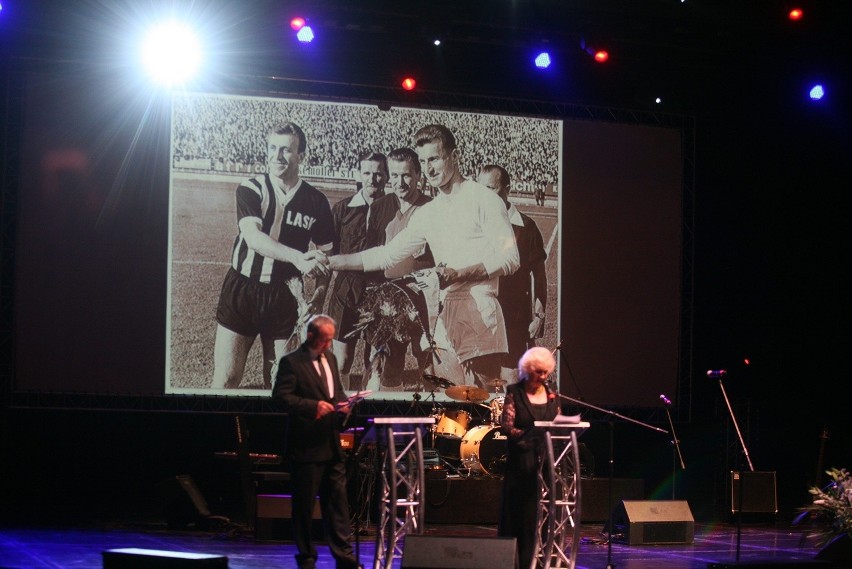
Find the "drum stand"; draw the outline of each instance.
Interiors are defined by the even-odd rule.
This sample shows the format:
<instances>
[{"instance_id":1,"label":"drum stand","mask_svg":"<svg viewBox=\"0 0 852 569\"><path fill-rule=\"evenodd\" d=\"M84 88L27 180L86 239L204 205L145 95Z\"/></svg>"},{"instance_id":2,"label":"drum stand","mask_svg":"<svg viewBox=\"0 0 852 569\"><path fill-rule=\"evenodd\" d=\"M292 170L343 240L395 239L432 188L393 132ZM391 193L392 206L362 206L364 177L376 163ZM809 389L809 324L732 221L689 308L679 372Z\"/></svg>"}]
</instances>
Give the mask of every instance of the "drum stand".
<instances>
[{"instance_id":1,"label":"drum stand","mask_svg":"<svg viewBox=\"0 0 852 569\"><path fill-rule=\"evenodd\" d=\"M422 534L424 529L424 506L426 497L422 441L423 425L434 424L434 418L391 417L373 419L374 428L379 430L376 436L382 464L381 473L381 493L379 505L379 521L377 529L374 569L392 569L394 559L401 559L403 551L402 547L404 538L409 533Z\"/></svg>"}]
</instances>

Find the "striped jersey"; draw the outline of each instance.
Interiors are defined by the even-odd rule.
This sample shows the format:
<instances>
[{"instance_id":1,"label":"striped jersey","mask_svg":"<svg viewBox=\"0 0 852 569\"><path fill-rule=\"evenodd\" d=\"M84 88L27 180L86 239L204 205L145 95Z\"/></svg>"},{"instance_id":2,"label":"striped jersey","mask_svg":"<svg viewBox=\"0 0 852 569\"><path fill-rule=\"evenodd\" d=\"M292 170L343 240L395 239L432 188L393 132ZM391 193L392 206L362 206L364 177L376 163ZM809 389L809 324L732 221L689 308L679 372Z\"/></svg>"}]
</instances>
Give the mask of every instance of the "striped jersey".
<instances>
[{"instance_id":1,"label":"striped jersey","mask_svg":"<svg viewBox=\"0 0 852 569\"><path fill-rule=\"evenodd\" d=\"M267 173L241 182L236 191L237 224L244 218L249 217L260 220L263 232L284 245L305 253L311 242L324 249L334 241L334 228L330 205L325 195L302 179L289 194L285 194L273 185ZM234 270L245 276L262 283L283 284L288 278L302 275L293 264L266 257L248 247L242 235L238 232L232 252L231 265Z\"/></svg>"}]
</instances>

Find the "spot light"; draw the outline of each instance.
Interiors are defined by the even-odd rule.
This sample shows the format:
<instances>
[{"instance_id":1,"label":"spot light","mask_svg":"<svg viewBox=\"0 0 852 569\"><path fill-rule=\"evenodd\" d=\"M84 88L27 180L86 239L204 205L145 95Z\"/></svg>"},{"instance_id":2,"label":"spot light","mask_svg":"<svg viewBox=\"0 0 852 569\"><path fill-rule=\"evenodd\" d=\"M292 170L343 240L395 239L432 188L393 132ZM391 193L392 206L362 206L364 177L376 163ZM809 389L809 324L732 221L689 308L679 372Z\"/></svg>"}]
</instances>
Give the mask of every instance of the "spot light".
<instances>
[{"instance_id":1,"label":"spot light","mask_svg":"<svg viewBox=\"0 0 852 569\"><path fill-rule=\"evenodd\" d=\"M810 89L809 94L810 99L814 101L819 101L825 96L825 92L824 87L820 84L816 84Z\"/></svg>"},{"instance_id":2,"label":"spot light","mask_svg":"<svg viewBox=\"0 0 852 569\"><path fill-rule=\"evenodd\" d=\"M441 40L437 38L435 40L434 38L433 44L436 46L440 46L441 44Z\"/></svg>"},{"instance_id":3,"label":"spot light","mask_svg":"<svg viewBox=\"0 0 852 569\"><path fill-rule=\"evenodd\" d=\"M793 8L788 13L788 18L792 21L798 21L802 19L804 14L802 9L798 8Z\"/></svg>"},{"instance_id":4,"label":"spot light","mask_svg":"<svg viewBox=\"0 0 852 569\"><path fill-rule=\"evenodd\" d=\"M197 72L200 66L202 57L201 46L193 30L181 23L174 21L168 21L152 28L145 36L142 46L142 61L146 70L153 80L162 85L169 86L191 80Z\"/></svg>"},{"instance_id":5,"label":"spot light","mask_svg":"<svg viewBox=\"0 0 852 569\"><path fill-rule=\"evenodd\" d=\"M548 52L541 52L535 57L534 61L536 66L540 69L544 69L548 68L551 64L551 60L550 56Z\"/></svg>"},{"instance_id":6,"label":"spot light","mask_svg":"<svg viewBox=\"0 0 852 569\"><path fill-rule=\"evenodd\" d=\"M605 63L609 58L609 53L605 50L597 50L594 54L594 58L596 62L601 63Z\"/></svg>"},{"instance_id":7,"label":"spot light","mask_svg":"<svg viewBox=\"0 0 852 569\"><path fill-rule=\"evenodd\" d=\"M297 31L301 30L305 26L306 22L305 18L299 17L295 17L290 20L290 26L292 30Z\"/></svg>"},{"instance_id":8,"label":"spot light","mask_svg":"<svg viewBox=\"0 0 852 569\"><path fill-rule=\"evenodd\" d=\"M416 85L416 80L411 77L407 77L403 79L401 84L403 89L407 91L411 91L415 89Z\"/></svg>"},{"instance_id":9,"label":"spot light","mask_svg":"<svg viewBox=\"0 0 852 569\"><path fill-rule=\"evenodd\" d=\"M308 43L312 42L315 37L314 33L311 27L305 24L296 34L299 41L303 43Z\"/></svg>"}]
</instances>

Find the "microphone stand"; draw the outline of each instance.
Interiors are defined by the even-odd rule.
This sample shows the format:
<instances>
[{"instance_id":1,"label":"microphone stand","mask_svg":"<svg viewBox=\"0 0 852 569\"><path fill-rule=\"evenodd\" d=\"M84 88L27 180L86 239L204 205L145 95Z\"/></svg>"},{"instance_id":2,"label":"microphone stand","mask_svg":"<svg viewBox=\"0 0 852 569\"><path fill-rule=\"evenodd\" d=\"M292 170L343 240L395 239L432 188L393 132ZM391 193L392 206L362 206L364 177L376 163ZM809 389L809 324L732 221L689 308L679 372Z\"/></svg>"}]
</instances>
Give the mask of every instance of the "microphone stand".
<instances>
[{"instance_id":1,"label":"microphone stand","mask_svg":"<svg viewBox=\"0 0 852 569\"><path fill-rule=\"evenodd\" d=\"M676 434L674 424L669 409L670 401L664 399L664 405L672 437L673 450L672 463L672 469L673 473L672 478L672 500L676 500L676 488L675 490L677 468L676 467L676 459L679 460L681 470L685 470L686 466L682 456L679 440Z\"/></svg>"},{"instance_id":2,"label":"microphone stand","mask_svg":"<svg viewBox=\"0 0 852 569\"><path fill-rule=\"evenodd\" d=\"M361 526L360 511L355 509L354 523L355 527L354 530L355 540L354 555L357 561L357 569L364 569L364 565L361 563L360 554L360 538ZM356 445L353 438L353 450L347 457L348 465L348 469L350 476L354 474L357 484L358 470L359 452L361 448L361 444ZM353 414L357 415L357 409L359 404L364 398L355 397L342 423L342 427L345 429ZM350 503L350 517L353 509ZM356 426L357 424L357 416L356 418Z\"/></svg>"},{"instance_id":3,"label":"microphone stand","mask_svg":"<svg viewBox=\"0 0 852 569\"><path fill-rule=\"evenodd\" d=\"M608 505L609 517L608 521L609 535L607 541L608 548L606 569L612 569L615 567L612 561L612 544L613 520L613 490L614 468L614 425L615 419L620 419L669 435L668 431L620 414L614 411L602 408L589 403L566 396L557 391L556 394L562 399L603 413L609 416L609 454Z\"/></svg>"},{"instance_id":4,"label":"microphone stand","mask_svg":"<svg viewBox=\"0 0 852 569\"><path fill-rule=\"evenodd\" d=\"M733 410L722 381L725 374L724 372L718 375L719 385L742 449L744 455L748 464L750 471L754 472L754 467ZM737 504L736 523L737 529L735 559L738 564L740 559L742 524L742 514L743 496L745 489L744 479L740 473L739 488L739 492L737 498L738 506ZM741 459L738 459L736 463L740 464ZM733 488L733 479L731 483ZM710 375L710 370L707 375Z\"/></svg>"}]
</instances>

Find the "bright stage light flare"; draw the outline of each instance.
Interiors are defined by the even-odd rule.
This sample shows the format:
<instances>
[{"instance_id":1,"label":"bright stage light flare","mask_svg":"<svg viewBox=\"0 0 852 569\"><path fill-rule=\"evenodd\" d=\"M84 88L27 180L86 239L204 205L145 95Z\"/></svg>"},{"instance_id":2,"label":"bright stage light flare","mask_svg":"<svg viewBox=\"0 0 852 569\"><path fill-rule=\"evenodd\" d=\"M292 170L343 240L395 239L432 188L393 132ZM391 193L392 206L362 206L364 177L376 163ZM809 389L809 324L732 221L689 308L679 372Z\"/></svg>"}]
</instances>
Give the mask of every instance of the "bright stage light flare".
<instances>
[{"instance_id":1,"label":"bright stage light flare","mask_svg":"<svg viewBox=\"0 0 852 569\"><path fill-rule=\"evenodd\" d=\"M542 52L536 56L534 60L536 66L540 69L544 69L548 68L551 64L551 60L550 56L548 52Z\"/></svg>"},{"instance_id":2,"label":"bright stage light flare","mask_svg":"<svg viewBox=\"0 0 852 569\"><path fill-rule=\"evenodd\" d=\"M411 77L407 77L403 79L401 84L403 89L407 91L411 91L415 89L416 85L416 80Z\"/></svg>"},{"instance_id":3,"label":"bright stage light flare","mask_svg":"<svg viewBox=\"0 0 852 569\"><path fill-rule=\"evenodd\" d=\"M802 9L798 8L794 8L788 12L788 18L792 21L798 21L802 19L804 14Z\"/></svg>"},{"instance_id":4,"label":"bright stage light flare","mask_svg":"<svg viewBox=\"0 0 852 569\"><path fill-rule=\"evenodd\" d=\"M597 50L594 55L595 61L599 63L605 63L609 58L609 53L605 50Z\"/></svg>"},{"instance_id":5,"label":"bright stage light flare","mask_svg":"<svg viewBox=\"0 0 852 569\"><path fill-rule=\"evenodd\" d=\"M306 24L305 18L299 17L295 17L290 20L290 26L292 30L297 31L301 30Z\"/></svg>"},{"instance_id":6,"label":"bright stage light flare","mask_svg":"<svg viewBox=\"0 0 852 569\"><path fill-rule=\"evenodd\" d=\"M315 37L313 30L310 26L304 25L297 33L297 37L300 42L304 43L308 43L312 42Z\"/></svg>"},{"instance_id":7,"label":"bright stage light flare","mask_svg":"<svg viewBox=\"0 0 852 569\"><path fill-rule=\"evenodd\" d=\"M198 71L202 58L202 52L200 42L192 29L181 23L172 21L160 24L150 30L143 40L142 51L142 58L143 64L150 77L159 84L168 86L186 82L192 79Z\"/></svg>"},{"instance_id":8,"label":"bright stage light flare","mask_svg":"<svg viewBox=\"0 0 852 569\"><path fill-rule=\"evenodd\" d=\"M809 96L811 100L817 101L822 99L825 95L825 91L824 87L820 84L815 84L809 92Z\"/></svg>"}]
</instances>

